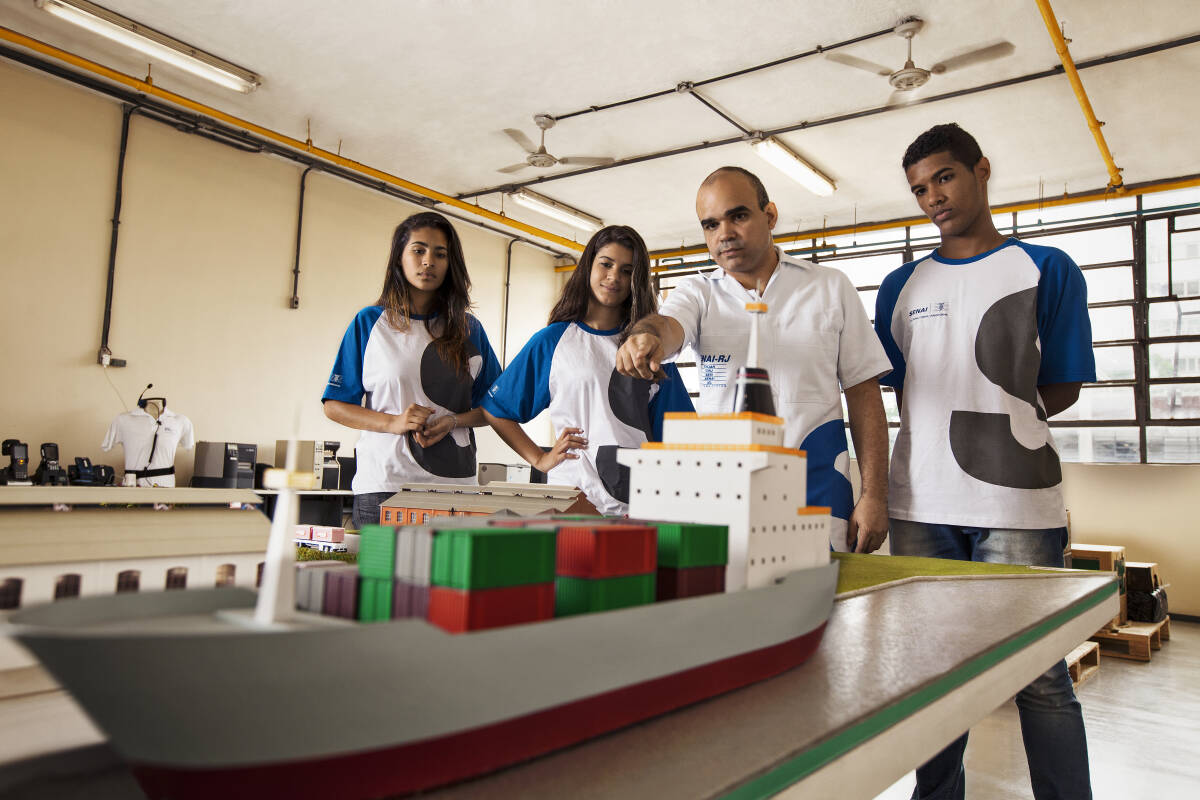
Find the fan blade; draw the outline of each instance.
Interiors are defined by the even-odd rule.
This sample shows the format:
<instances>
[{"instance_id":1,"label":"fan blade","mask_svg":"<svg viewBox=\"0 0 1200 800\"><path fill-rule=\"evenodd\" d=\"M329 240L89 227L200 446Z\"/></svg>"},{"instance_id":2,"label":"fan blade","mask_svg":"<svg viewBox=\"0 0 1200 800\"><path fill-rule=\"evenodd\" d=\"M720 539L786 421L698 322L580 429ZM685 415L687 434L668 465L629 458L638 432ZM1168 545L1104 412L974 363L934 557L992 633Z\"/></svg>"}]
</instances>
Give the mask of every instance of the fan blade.
<instances>
[{"instance_id":1,"label":"fan blade","mask_svg":"<svg viewBox=\"0 0 1200 800\"><path fill-rule=\"evenodd\" d=\"M889 76L895 71L883 66L851 55L834 52L825 54L826 59L851 67L874 73L883 76Z\"/></svg>"},{"instance_id":2,"label":"fan blade","mask_svg":"<svg viewBox=\"0 0 1200 800\"><path fill-rule=\"evenodd\" d=\"M496 171L503 173L513 173L532 166L526 162L519 162L521 163L513 164L499 169Z\"/></svg>"},{"instance_id":3,"label":"fan blade","mask_svg":"<svg viewBox=\"0 0 1200 800\"><path fill-rule=\"evenodd\" d=\"M533 152L537 149L530 139L521 131L516 129L507 128L502 131L513 140L523 149L528 152Z\"/></svg>"},{"instance_id":4,"label":"fan blade","mask_svg":"<svg viewBox=\"0 0 1200 800\"><path fill-rule=\"evenodd\" d=\"M585 166L599 166L614 164L615 159L611 157L568 156L558 159L558 163L563 164Z\"/></svg>"},{"instance_id":5,"label":"fan blade","mask_svg":"<svg viewBox=\"0 0 1200 800\"><path fill-rule=\"evenodd\" d=\"M960 55L949 58L932 67L931 72L939 74L1010 55L1015 49L1014 45L1006 40L998 43L976 49Z\"/></svg>"}]
</instances>

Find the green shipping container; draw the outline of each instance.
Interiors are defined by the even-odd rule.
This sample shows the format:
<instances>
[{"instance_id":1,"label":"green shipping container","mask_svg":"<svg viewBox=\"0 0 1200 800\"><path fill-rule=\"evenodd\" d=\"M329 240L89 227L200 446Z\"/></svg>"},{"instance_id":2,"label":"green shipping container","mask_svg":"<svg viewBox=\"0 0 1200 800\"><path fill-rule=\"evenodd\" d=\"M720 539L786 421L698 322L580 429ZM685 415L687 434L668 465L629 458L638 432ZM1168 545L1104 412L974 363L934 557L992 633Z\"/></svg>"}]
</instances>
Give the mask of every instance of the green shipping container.
<instances>
[{"instance_id":1,"label":"green shipping container","mask_svg":"<svg viewBox=\"0 0 1200 800\"><path fill-rule=\"evenodd\" d=\"M693 567L726 565L728 560L728 527L720 525L677 523L655 523L658 531L657 538L658 546L657 559L659 567L689 568Z\"/></svg>"},{"instance_id":2,"label":"green shipping container","mask_svg":"<svg viewBox=\"0 0 1200 800\"><path fill-rule=\"evenodd\" d=\"M549 582L554 579L557 530L551 529L501 528L478 528L474 529L454 529L438 531L433 544L431 580L434 585L466 590L495 588Z\"/></svg>"},{"instance_id":3,"label":"green shipping container","mask_svg":"<svg viewBox=\"0 0 1200 800\"><path fill-rule=\"evenodd\" d=\"M651 603L655 601L656 573L600 579L561 577L555 579L556 600L555 615L559 617L577 614L610 610Z\"/></svg>"},{"instance_id":4,"label":"green shipping container","mask_svg":"<svg viewBox=\"0 0 1200 800\"><path fill-rule=\"evenodd\" d=\"M390 579L394 576L397 540L395 527L378 525L365 525L361 531L360 548L358 559L359 573L364 578Z\"/></svg>"},{"instance_id":5,"label":"green shipping container","mask_svg":"<svg viewBox=\"0 0 1200 800\"><path fill-rule=\"evenodd\" d=\"M359 611L358 617L361 622L387 621L391 619L393 603L393 595L394 581L393 577L383 578L370 578L364 576L360 582Z\"/></svg>"}]
</instances>

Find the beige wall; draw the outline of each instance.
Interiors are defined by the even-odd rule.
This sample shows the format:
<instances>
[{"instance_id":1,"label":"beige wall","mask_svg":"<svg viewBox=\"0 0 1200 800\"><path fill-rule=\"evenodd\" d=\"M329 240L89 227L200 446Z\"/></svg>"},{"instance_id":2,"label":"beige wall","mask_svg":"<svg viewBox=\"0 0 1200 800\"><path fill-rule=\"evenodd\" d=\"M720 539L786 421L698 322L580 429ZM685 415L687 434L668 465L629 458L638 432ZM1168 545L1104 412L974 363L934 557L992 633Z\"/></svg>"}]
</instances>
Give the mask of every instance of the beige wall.
<instances>
[{"instance_id":1,"label":"beige wall","mask_svg":"<svg viewBox=\"0 0 1200 800\"><path fill-rule=\"evenodd\" d=\"M1172 585L1167 589L1170 611L1181 614L1200 615L1200 555L1197 551L1200 528L1200 465L1172 465L1064 464L1064 496L1070 513L1073 542L1124 546L1128 561L1158 561L1161 580Z\"/></svg>"},{"instance_id":2,"label":"beige wall","mask_svg":"<svg viewBox=\"0 0 1200 800\"><path fill-rule=\"evenodd\" d=\"M307 187L298 311L289 308L300 166L271 156L242 153L135 115L129 138L110 342L114 357L127 359L128 367L103 369L95 362L101 331L121 110L113 101L0 60L0 278L4 312L0 317L0 437L28 441L34 467L40 442L56 441L66 462L81 454L121 468L121 448L105 454L98 448L112 419L131 405L147 382L168 398L169 407L191 418L199 440L257 442L260 460L272 459L275 439L290 436L298 418L300 438L340 440L347 456L358 434L325 419L319 401L340 339L355 311L378 297L393 227L416 207L325 175L310 174ZM521 244L514 247L508 343L510 356L542 325L559 287L550 254ZM457 222L474 286L475 311L498 352L506 237ZM480 459L513 463L520 460L488 430L480 432ZM191 476L193 453L179 451L175 464L183 483ZM536 440L549 442L548 424L537 420L529 427Z\"/></svg>"}]
</instances>

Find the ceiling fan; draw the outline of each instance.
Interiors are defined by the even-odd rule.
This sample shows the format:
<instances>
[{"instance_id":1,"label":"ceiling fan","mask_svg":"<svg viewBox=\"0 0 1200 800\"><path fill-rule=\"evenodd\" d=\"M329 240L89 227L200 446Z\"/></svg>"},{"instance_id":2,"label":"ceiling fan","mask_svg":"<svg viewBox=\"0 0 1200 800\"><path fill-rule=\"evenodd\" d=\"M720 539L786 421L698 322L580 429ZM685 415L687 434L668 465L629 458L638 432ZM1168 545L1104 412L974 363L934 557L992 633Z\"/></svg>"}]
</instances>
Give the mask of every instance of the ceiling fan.
<instances>
[{"instance_id":1,"label":"ceiling fan","mask_svg":"<svg viewBox=\"0 0 1200 800\"><path fill-rule=\"evenodd\" d=\"M924 85L932 75L940 74L1009 55L1015 50L1014 45L1007 41L1002 41L954 56L936 64L928 69L916 66L912 58L912 39L924 26L924 21L915 17L909 17L902 20L894 29L895 34L907 40L908 57L904 65L896 70L851 55L838 52L827 53L825 57L829 60L886 77L894 90L888 101L888 105L915 99L914 90Z\"/></svg>"},{"instance_id":2,"label":"ceiling fan","mask_svg":"<svg viewBox=\"0 0 1200 800\"><path fill-rule=\"evenodd\" d=\"M527 154L525 161L501 168L497 171L504 173L512 173L528 167L548 168L559 164L585 166L598 166L612 164L616 160L610 157L574 156L557 157L547 152L544 142L545 132L556 124L556 119L548 114L538 114L533 117L535 123L541 130L541 143L535 148L531 140L520 130L509 128L504 129L504 133L516 142Z\"/></svg>"}]
</instances>

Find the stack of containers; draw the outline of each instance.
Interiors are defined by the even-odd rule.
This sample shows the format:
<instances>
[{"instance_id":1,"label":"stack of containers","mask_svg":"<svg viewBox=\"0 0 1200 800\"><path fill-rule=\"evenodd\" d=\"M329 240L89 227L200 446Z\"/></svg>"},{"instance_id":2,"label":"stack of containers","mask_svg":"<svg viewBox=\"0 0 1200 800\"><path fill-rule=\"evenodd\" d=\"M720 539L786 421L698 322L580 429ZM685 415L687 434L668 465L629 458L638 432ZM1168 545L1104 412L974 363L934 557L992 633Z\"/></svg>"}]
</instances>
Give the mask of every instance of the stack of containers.
<instances>
[{"instance_id":1,"label":"stack of containers","mask_svg":"<svg viewBox=\"0 0 1200 800\"><path fill-rule=\"evenodd\" d=\"M552 618L554 614L555 530L551 528L464 527L438 530L432 542L432 563L428 618L430 622L454 633L525 623Z\"/></svg>"},{"instance_id":2,"label":"stack of containers","mask_svg":"<svg viewBox=\"0 0 1200 800\"><path fill-rule=\"evenodd\" d=\"M656 599L660 601L723 592L725 587L725 575L728 558L728 530L727 526L681 523L657 523L657 552L658 562Z\"/></svg>"},{"instance_id":3,"label":"stack of containers","mask_svg":"<svg viewBox=\"0 0 1200 800\"><path fill-rule=\"evenodd\" d=\"M556 593L555 616L563 616L609 610L650 603L655 600L656 534L654 527L642 524L581 523L577 521L562 520L557 535Z\"/></svg>"},{"instance_id":4,"label":"stack of containers","mask_svg":"<svg viewBox=\"0 0 1200 800\"><path fill-rule=\"evenodd\" d=\"M358 601L358 619L364 622L385 621L391 618L393 609L393 593L396 567L397 533L396 528L377 525L365 525L361 531L360 550L358 560L359 586Z\"/></svg>"},{"instance_id":5,"label":"stack of containers","mask_svg":"<svg viewBox=\"0 0 1200 800\"><path fill-rule=\"evenodd\" d=\"M434 531L429 526L406 526L396 529L397 541L394 576L392 617L397 618L426 618L428 614L430 589L430 576Z\"/></svg>"},{"instance_id":6,"label":"stack of containers","mask_svg":"<svg viewBox=\"0 0 1200 800\"><path fill-rule=\"evenodd\" d=\"M327 580L333 572L347 572L354 578L357 574L357 566L335 560L301 562L296 564L295 593L296 608L315 613L343 616L333 613L333 609L326 609Z\"/></svg>"}]
</instances>

